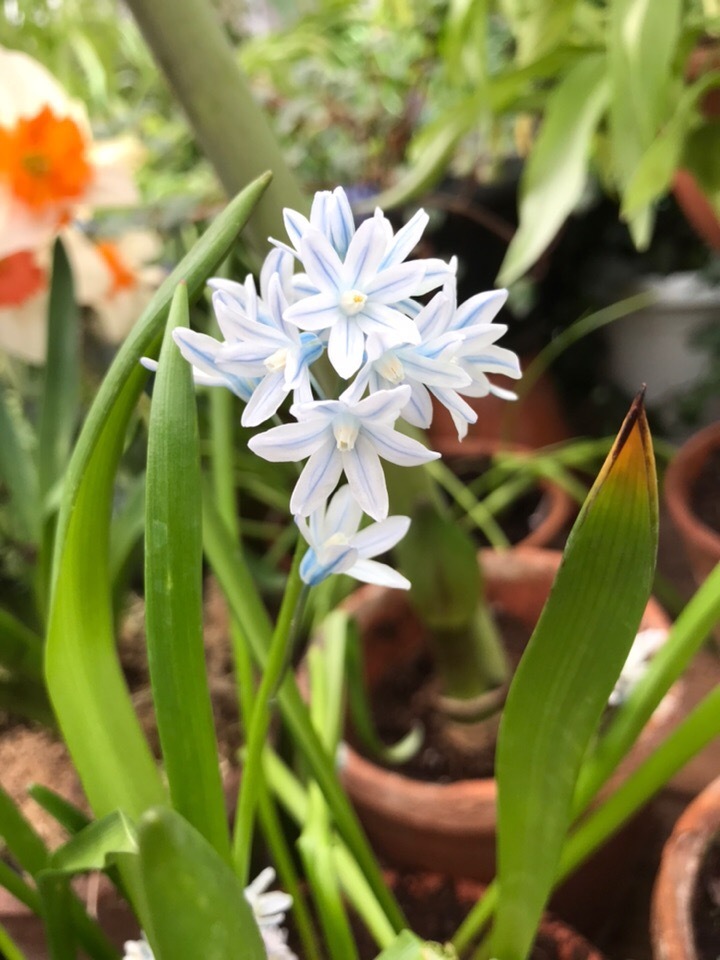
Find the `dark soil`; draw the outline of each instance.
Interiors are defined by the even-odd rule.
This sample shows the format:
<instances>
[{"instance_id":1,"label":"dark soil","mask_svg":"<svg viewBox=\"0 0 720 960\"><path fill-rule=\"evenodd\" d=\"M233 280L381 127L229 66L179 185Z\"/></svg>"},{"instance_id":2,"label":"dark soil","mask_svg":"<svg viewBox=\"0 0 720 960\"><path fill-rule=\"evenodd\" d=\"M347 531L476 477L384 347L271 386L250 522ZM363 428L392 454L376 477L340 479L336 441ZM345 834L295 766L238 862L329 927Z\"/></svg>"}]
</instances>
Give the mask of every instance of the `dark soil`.
<instances>
[{"instance_id":1,"label":"dark soil","mask_svg":"<svg viewBox=\"0 0 720 960\"><path fill-rule=\"evenodd\" d=\"M397 772L419 780L442 783L493 776L496 726L492 719L485 724L488 734L482 749L475 745L471 751L463 750L448 737L446 717L434 706L440 689L431 654L424 648L413 660L389 672L371 689L370 702L376 730L385 743L392 745L406 735L416 722L421 722L425 732L422 749L406 763L390 767ZM503 614L496 619L513 670L517 665L531 633L525 624ZM363 754L363 746L351 735L349 739L355 748ZM369 637L369 645L374 645L375 638Z\"/></svg>"},{"instance_id":2,"label":"dark soil","mask_svg":"<svg viewBox=\"0 0 720 960\"><path fill-rule=\"evenodd\" d=\"M695 481L692 486L691 495L691 501L694 514L710 528L720 533L720 473L720 450L715 450L710 453Z\"/></svg>"},{"instance_id":3,"label":"dark soil","mask_svg":"<svg viewBox=\"0 0 720 960\"><path fill-rule=\"evenodd\" d=\"M477 899L480 891L477 885L444 877L439 875L401 873L394 877L393 888L399 904L408 921L409 928L423 939L443 944L451 939ZM536 939L531 955L531 960L600 960L600 955L583 939L555 921L546 920ZM370 960L377 955L377 948L367 932L359 925L353 927L361 960Z\"/></svg>"},{"instance_id":4,"label":"dark soil","mask_svg":"<svg viewBox=\"0 0 720 960\"><path fill-rule=\"evenodd\" d=\"M516 544L532 533L545 518L542 511L545 505L542 488L534 487L514 500L505 510L495 516L497 522L511 544ZM478 478L492 466L492 458L488 456L447 457L447 463L454 473L468 485ZM472 532L473 540L479 548L491 545L480 528L473 527Z\"/></svg>"},{"instance_id":5,"label":"dark soil","mask_svg":"<svg viewBox=\"0 0 720 960\"><path fill-rule=\"evenodd\" d=\"M27 789L33 782L49 787L87 812L88 808L76 771L65 746L57 733L0 713L0 783L52 850L67 839L64 829L28 795ZM232 669L227 610L219 589L213 581L207 581L204 608L204 637L207 669L221 765L229 804L234 803L237 788L238 768L237 752L241 742L241 735ZM160 747L151 699L144 629L144 602L137 598L129 603L121 624L118 645L120 659L138 717L155 756L160 758Z\"/></svg>"},{"instance_id":6,"label":"dark soil","mask_svg":"<svg viewBox=\"0 0 720 960\"><path fill-rule=\"evenodd\" d=\"M720 954L720 835L708 850L699 875L694 896L692 916L696 951L700 960L716 960Z\"/></svg>"}]
</instances>

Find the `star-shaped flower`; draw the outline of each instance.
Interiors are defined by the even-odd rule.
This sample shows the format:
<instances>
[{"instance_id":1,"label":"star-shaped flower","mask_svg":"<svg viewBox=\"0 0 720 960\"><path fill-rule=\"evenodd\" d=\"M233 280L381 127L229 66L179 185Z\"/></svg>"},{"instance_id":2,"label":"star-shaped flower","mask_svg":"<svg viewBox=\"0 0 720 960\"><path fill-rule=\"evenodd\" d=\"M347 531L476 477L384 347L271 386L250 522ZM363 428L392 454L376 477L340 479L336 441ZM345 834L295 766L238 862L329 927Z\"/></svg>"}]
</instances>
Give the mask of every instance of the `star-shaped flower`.
<instances>
[{"instance_id":1,"label":"star-shaped flower","mask_svg":"<svg viewBox=\"0 0 720 960\"><path fill-rule=\"evenodd\" d=\"M362 530L358 530L362 517L362 510L352 495L349 486L345 485L338 490L330 501L313 512L307 520L299 516L294 520L310 548L304 556L300 568L300 575L305 583L314 586L332 574L344 573L360 581L401 589L408 589L411 585L407 579L387 565L370 559L386 552L397 544L407 532L410 522L408 517L396 516L371 524Z\"/></svg>"},{"instance_id":2,"label":"star-shaped flower","mask_svg":"<svg viewBox=\"0 0 720 960\"><path fill-rule=\"evenodd\" d=\"M353 495L363 511L376 520L383 520L388 515L388 495L380 457L402 466L415 466L438 458L439 454L429 450L420 443L395 431L393 426L410 396L411 387L404 385L391 390L382 390L358 402L349 402L344 393L338 400L319 401L293 406L290 412L299 422L275 427L249 440L249 448L270 462L297 462L309 457L291 497L290 508L294 515L308 516L325 501L335 488L342 474L346 475Z\"/></svg>"}]
</instances>

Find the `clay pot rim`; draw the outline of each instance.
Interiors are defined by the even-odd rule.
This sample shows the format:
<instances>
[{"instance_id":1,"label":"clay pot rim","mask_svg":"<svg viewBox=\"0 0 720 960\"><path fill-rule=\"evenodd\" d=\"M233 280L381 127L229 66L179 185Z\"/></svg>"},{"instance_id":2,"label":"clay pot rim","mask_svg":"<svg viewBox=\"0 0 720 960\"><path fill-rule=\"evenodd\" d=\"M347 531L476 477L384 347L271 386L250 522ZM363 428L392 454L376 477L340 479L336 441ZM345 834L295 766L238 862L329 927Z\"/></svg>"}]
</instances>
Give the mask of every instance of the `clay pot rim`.
<instances>
[{"instance_id":1,"label":"clay pot rim","mask_svg":"<svg viewBox=\"0 0 720 960\"><path fill-rule=\"evenodd\" d=\"M692 906L697 877L709 844L717 837L720 830L720 776L691 802L677 821L663 851L661 861L652 896L651 933L654 956L659 960L697 960L692 923Z\"/></svg>"},{"instance_id":2,"label":"clay pot rim","mask_svg":"<svg viewBox=\"0 0 720 960\"><path fill-rule=\"evenodd\" d=\"M447 783L435 783L416 779L386 768L365 757L344 741L339 755L340 767L345 778L365 785L368 790L371 783L378 796L389 797L395 795L399 789L412 792L419 804L408 813L411 820L422 821L424 809L434 806L432 821L435 826L441 825L446 831L466 833L466 825L458 822L457 806L471 811L475 826L480 830L495 824L496 780L491 778L461 780ZM562 559L562 551L524 545L502 552L487 548L478 552L485 565L493 566L503 562L503 556L519 557L537 571L550 565L557 569ZM381 601L383 595L393 594L402 596L401 592L375 586L368 585L359 588L342 604L343 608L351 612L366 599ZM670 622L659 602L650 596L642 621L646 628L651 625L670 627ZM659 708L646 725L631 751L654 741L666 722L659 715ZM603 792L614 782L612 777Z\"/></svg>"},{"instance_id":3,"label":"clay pot rim","mask_svg":"<svg viewBox=\"0 0 720 960\"><path fill-rule=\"evenodd\" d=\"M557 484L547 478L537 478L536 483L542 492L543 498L548 504L547 514L536 528L512 547L546 547L559 536L577 508L575 502L568 492ZM468 436L462 441L455 441L444 444L442 449L443 459L448 458L454 459L491 456L501 451L505 451L531 454L535 452L531 446L520 443Z\"/></svg>"},{"instance_id":4,"label":"clay pot rim","mask_svg":"<svg viewBox=\"0 0 720 960\"><path fill-rule=\"evenodd\" d=\"M701 545L703 549L715 555L720 561L720 535L709 527L694 514L691 508L691 498L692 486L700 472L707 456L710 452L720 447L720 421L699 431L683 444L667 468L664 489L665 500L673 521L681 532Z\"/></svg>"}]
</instances>

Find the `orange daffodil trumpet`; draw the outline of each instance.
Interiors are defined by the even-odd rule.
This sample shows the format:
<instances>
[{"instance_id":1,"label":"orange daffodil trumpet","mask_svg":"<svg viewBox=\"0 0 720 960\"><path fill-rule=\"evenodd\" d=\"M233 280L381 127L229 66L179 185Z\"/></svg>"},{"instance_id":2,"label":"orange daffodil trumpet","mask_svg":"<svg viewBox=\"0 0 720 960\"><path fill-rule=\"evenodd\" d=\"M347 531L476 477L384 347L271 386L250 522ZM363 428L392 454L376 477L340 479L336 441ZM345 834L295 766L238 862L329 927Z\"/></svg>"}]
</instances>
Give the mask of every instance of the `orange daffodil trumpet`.
<instances>
[{"instance_id":1,"label":"orange daffodil trumpet","mask_svg":"<svg viewBox=\"0 0 720 960\"><path fill-rule=\"evenodd\" d=\"M136 203L138 196L131 175L119 165L117 152L93 141L84 105L70 99L52 76L42 65L23 53L0 48L0 259L18 252L42 248L83 208L123 206Z\"/></svg>"},{"instance_id":2,"label":"orange daffodil trumpet","mask_svg":"<svg viewBox=\"0 0 720 960\"><path fill-rule=\"evenodd\" d=\"M94 309L98 335L113 344L124 338L163 276L163 270L150 264L160 255L160 237L148 231L135 231L120 238L92 240L70 224L75 217L87 217L94 207L121 207L136 204L138 197L131 170L138 157L138 148L130 138L94 143L84 105L70 98L45 67L23 53L0 48L0 349L31 363L42 363L45 357L49 275L52 245L58 234L63 238L72 266L78 304Z\"/></svg>"}]
</instances>

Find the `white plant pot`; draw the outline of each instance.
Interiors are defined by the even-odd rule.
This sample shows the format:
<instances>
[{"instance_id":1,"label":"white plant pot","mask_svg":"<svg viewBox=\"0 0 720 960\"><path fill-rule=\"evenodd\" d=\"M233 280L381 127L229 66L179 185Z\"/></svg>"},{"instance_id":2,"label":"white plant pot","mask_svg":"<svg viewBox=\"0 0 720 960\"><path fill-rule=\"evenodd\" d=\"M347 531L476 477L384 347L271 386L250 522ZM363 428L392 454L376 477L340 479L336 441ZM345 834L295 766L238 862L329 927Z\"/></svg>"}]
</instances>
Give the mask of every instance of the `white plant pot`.
<instances>
[{"instance_id":1,"label":"white plant pot","mask_svg":"<svg viewBox=\"0 0 720 960\"><path fill-rule=\"evenodd\" d=\"M649 278L643 282L640 289L655 294L656 303L616 321L607 328L610 351L609 373L613 381L629 393L634 394L644 382L647 386L646 399L649 405L664 405L671 421L675 420L674 402L690 388L702 381L710 373L710 359L706 351L693 345L693 339L698 332L712 323L720 323L720 288L709 286L695 273L677 273L665 277Z\"/></svg>"}]
</instances>

